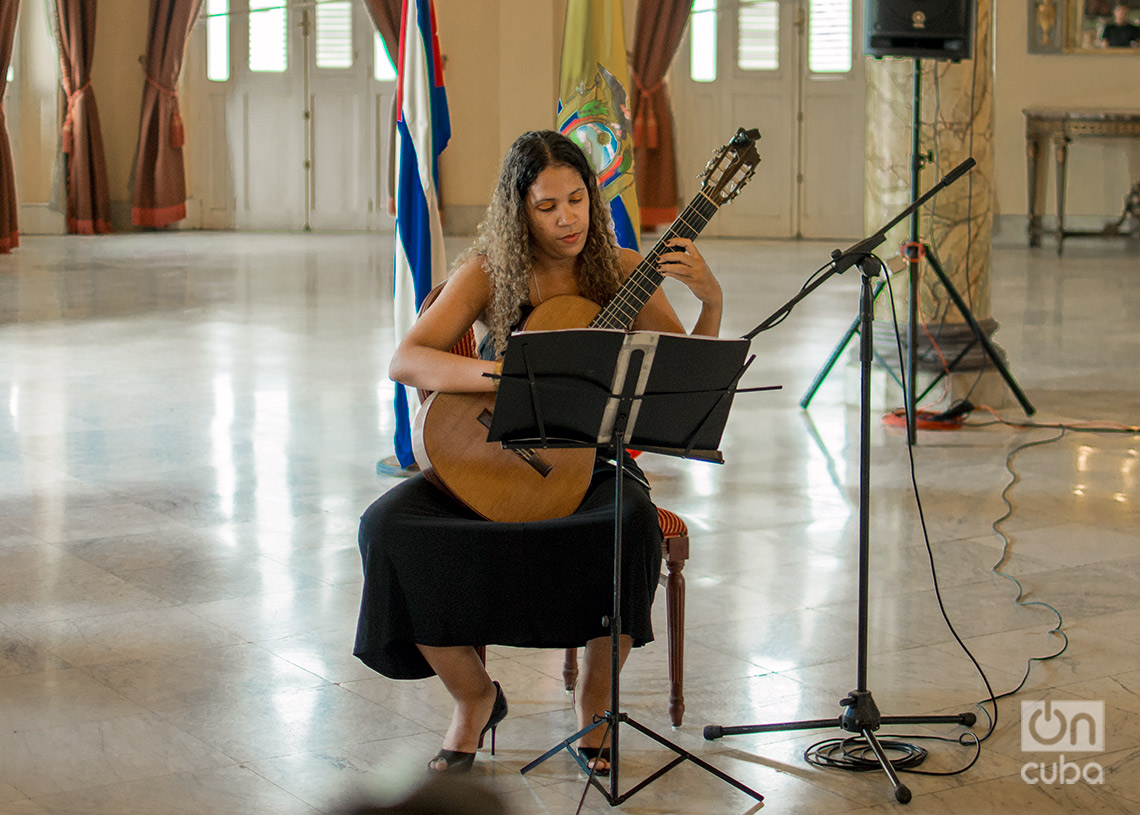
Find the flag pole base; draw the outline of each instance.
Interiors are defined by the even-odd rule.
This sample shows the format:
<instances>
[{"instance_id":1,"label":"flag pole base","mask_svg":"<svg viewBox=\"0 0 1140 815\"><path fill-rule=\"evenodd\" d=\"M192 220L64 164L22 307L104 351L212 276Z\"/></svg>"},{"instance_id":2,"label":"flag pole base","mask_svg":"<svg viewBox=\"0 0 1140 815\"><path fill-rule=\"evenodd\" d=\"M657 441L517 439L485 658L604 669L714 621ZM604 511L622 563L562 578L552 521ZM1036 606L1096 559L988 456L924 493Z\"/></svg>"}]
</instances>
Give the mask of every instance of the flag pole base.
<instances>
[{"instance_id":1,"label":"flag pole base","mask_svg":"<svg viewBox=\"0 0 1140 815\"><path fill-rule=\"evenodd\" d=\"M393 454L377 462L376 467L377 474L381 476L403 478L407 478L420 472L419 466L414 462L407 467L401 465L397 456Z\"/></svg>"}]
</instances>

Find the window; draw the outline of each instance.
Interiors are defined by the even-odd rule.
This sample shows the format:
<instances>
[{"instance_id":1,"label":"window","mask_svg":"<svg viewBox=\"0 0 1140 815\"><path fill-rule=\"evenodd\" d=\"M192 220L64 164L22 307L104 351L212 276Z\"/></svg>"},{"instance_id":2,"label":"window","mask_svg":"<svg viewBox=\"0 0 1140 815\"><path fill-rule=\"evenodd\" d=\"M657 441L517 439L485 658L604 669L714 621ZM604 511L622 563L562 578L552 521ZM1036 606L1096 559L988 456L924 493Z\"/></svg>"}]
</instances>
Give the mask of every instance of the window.
<instances>
[{"instance_id":1,"label":"window","mask_svg":"<svg viewBox=\"0 0 1140 815\"><path fill-rule=\"evenodd\" d=\"M717 35L716 17L717 13L717 0L694 0L690 22L690 78L696 82L714 82L717 75L716 65Z\"/></svg>"},{"instance_id":2,"label":"window","mask_svg":"<svg viewBox=\"0 0 1140 815\"><path fill-rule=\"evenodd\" d=\"M323 2L316 5L316 54L315 61L317 69L344 69L352 67L354 55L352 41L352 4L347 0L339 0L335 2Z\"/></svg>"},{"instance_id":3,"label":"window","mask_svg":"<svg viewBox=\"0 0 1140 815\"><path fill-rule=\"evenodd\" d=\"M283 0L249 0L249 70L256 72L284 72L287 67L287 30L286 11Z\"/></svg>"},{"instance_id":4,"label":"window","mask_svg":"<svg viewBox=\"0 0 1140 815\"><path fill-rule=\"evenodd\" d=\"M742 2L738 11L738 46L737 61L739 69L749 71L771 71L779 69L779 0L757 0L753 2Z\"/></svg>"},{"instance_id":5,"label":"window","mask_svg":"<svg viewBox=\"0 0 1140 815\"><path fill-rule=\"evenodd\" d=\"M207 78L211 81L223 82L228 80L230 75L229 48L229 0L207 0L206 10L207 48Z\"/></svg>"},{"instance_id":6,"label":"window","mask_svg":"<svg viewBox=\"0 0 1140 815\"><path fill-rule=\"evenodd\" d=\"M811 73L846 73L852 71L852 0L811 0L809 12L808 66Z\"/></svg>"},{"instance_id":7,"label":"window","mask_svg":"<svg viewBox=\"0 0 1140 815\"><path fill-rule=\"evenodd\" d=\"M378 81L393 81L397 79L397 70L379 33L374 31L374 53L373 57L374 71L374 78Z\"/></svg>"}]
</instances>

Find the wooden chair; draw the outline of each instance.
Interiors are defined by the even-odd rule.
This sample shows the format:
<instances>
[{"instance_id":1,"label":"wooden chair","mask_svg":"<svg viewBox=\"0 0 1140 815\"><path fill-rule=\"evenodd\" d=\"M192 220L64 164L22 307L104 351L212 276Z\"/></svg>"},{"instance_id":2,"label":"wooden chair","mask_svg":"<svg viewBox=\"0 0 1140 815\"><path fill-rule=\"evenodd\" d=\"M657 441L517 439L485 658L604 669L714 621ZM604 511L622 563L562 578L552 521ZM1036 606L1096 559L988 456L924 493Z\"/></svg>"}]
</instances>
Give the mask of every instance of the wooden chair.
<instances>
[{"instance_id":1,"label":"wooden chair","mask_svg":"<svg viewBox=\"0 0 1140 815\"><path fill-rule=\"evenodd\" d=\"M666 590L668 660L670 686L669 713L673 727L681 727L684 712L683 679L683 664L685 601L685 579L682 573L686 561L689 557L689 542L687 526L679 516L658 506L658 521L663 534L662 554L666 569L659 580ZM577 649L566 649L563 670L564 685L567 691L573 690L578 676ZM478 353L473 329L469 329L450 352L475 359ZM430 291L419 310L420 315L433 303L443 288L442 282ZM427 398L427 392L419 390L421 401ZM485 649L480 647L480 655L485 658Z\"/></svg>"}]
</instances>

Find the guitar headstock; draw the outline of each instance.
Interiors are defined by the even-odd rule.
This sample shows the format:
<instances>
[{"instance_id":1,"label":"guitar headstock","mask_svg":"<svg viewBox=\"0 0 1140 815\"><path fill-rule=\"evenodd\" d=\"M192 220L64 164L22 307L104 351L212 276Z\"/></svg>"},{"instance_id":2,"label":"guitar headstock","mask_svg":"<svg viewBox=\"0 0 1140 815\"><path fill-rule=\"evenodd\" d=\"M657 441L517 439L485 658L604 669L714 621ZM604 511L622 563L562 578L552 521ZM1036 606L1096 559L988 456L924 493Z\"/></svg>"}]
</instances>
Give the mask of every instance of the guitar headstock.
<instances>
[{"instance_id":1,"label":"guitar headstock","mask_svg":"<svg viewBox=\"0 0 1140 815\"><path fill-rule=\"evenodd\" d=\"M737 196L742 188L753 175L760 159L754 144L761 138L758 129L746 130L740 127L734 137L717 151L700 176L702 191L719 206L729 202Z\"/></svg>"}]
</instances>

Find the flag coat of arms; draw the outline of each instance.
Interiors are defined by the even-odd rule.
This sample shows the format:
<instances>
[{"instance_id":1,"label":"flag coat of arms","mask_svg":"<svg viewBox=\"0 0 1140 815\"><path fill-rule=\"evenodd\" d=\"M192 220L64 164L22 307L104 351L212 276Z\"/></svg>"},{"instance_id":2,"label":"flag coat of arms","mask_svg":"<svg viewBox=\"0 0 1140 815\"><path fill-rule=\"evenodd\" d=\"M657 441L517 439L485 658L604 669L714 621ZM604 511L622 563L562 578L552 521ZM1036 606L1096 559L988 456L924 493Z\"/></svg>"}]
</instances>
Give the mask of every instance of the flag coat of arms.
<instances>
[{"instance_id":1,"label":"flag coat of arms","mask_svg":"<svg viewBox=\"0 0 1140 815\"><path fill-rule=\"evenodd\" d=\"M632 117L628 92L629 80L623 20L622 0L568 0L561 57L557 129L578 144L587 155L596 174L605 200L609 204L619 245L636 250L639 246L640 222L635 183Z\"/></svg>"},{"instance_id":2,"label":"flag coat of arms","mask_svg":"<svg viewBox=\"0 0 1140 815\"><path fill-rule=\"evenodd\" d=\"M394 324L397 343L401 340L413 323L420 305L433 286L446 278L447 269L438 199L438 157L450 139L450 125L433 0L404 0L403 5L398 63L395 180L396 217L394 275ZM395 452L401 466L408 467L414 462L411 441L411 420L416 407L415 396L399 383L395 383Z\"/></svg>"}]
</instances>

